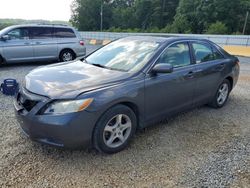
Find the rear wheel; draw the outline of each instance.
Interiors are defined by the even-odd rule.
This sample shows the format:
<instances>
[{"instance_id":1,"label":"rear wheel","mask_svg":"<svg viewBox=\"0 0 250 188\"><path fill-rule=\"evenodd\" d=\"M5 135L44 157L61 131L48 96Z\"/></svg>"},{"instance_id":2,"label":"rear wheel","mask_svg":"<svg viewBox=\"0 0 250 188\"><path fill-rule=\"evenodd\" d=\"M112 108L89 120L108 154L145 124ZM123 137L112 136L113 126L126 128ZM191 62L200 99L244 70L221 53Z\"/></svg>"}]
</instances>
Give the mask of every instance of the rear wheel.
<instances>
[{"instance_id":1,"label":"rear wheel","mask_svg":"<svg viewBox=\"0 0 250 188\"><path fill-rule=\"evenodd\" d=\"M71 50L64 50L60 53L60 57L59 57L61 62L65 62L74 60L75 59L75 55L73 51Z\"/></svg>"},{"instance_id":2,"label":"rear wheel","mask_svg":"<svg viewBox=\"0 0 250 188\"><path fill-rule=\"evenodd\" d=\"M94 145L97 150L101 152L110 154L112 153L116 153L126 148L128 144L135 132L136 128L136 117L133 111L133 110L126 106L122 105L118 105L114 107L113 107L103 114L99 121L98 122L95 128L93 136Z\"/></svg>"},{"instance_id":3,"label":"rear wheel","mask_svg":"<svg viewBox=\"0 0 250 188\"><path fill-rule=\"evenodd\" d=\"M213 99L214 100L210 103L210 107L211 106L215 108L219 108L223 107L226 103L231 90L231 85L229 81L229 79L228 81L227 79L222 82L217 90L216 94Z\"/></svg>"}]
</instances>

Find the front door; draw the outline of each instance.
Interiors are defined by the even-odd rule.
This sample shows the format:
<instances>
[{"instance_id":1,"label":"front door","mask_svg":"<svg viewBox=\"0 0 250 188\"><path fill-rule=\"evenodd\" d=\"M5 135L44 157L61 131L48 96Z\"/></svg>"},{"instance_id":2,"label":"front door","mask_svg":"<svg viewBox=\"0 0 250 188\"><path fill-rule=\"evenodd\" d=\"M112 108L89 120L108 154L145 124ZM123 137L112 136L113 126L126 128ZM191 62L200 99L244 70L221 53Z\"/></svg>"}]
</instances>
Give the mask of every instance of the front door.
<instances>
[{"instance_id":1,"label":"front door","mask_svg":"<svg viewBox=\"0 0 250 188\"><path fill-rule=\"evenodd\" d=\"M173 73L164 73L153 75L149 73L146 77L145 82L145 120L150 122L151 121L159 118L163 118L173 113L184 110L192 106L193 102L193 97L195 88L196 80L194 76L195 71L195 67L192 63L190 55L190 49L188 43L183 42L174 44L167 48L159 58L156 63L165 63L172 64L174 68Z\"/></svg>"},{"instance_id":2,"label":"front door","mask_svg":"<svg viewBox=\"0 0 250 188\"><path fill-rule=\"evenodd\" d=\"M33 48L29 38L29 32L27 28L16 28L7 33L8 37L9 35L9 40L6 40L4 43L3 51L3 55L7 62L19 62L32 61L33 59Z\"/></svg>"}]
</instances>

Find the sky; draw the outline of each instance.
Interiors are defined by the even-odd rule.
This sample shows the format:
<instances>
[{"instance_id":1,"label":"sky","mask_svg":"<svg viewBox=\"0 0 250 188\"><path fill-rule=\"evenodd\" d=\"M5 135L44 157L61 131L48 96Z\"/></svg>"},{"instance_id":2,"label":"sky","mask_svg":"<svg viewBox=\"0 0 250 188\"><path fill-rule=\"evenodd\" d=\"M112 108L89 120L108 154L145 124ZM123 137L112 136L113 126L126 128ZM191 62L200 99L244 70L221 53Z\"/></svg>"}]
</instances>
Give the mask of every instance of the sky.
<instances>
[{"instance_id":1,"label":"sky","mask_svg":"<svg viewBox=\"0 0 250 188\"><path fill-rule=\"evenodd\" d=\"M70 6L73 0L0 0L0 18L12 18L27 19L31 20L36 19L51 20L58 20L67 21L69 20L71 15L71 11Z\"/></svg>"}]
</instances>

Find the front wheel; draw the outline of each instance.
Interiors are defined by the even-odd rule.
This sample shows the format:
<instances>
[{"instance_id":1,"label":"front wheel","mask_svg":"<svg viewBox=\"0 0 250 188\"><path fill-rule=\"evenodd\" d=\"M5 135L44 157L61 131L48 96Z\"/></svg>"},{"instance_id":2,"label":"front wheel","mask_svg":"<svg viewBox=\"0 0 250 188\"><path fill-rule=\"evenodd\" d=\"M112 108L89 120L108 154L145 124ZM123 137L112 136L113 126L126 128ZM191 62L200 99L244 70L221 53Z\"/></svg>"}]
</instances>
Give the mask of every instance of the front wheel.
<instances>
[{"instance_id":1,"label":"front wheel","mask_svg":"<svg viewBox=\"0 0 250 188\"><path fill-rule=\"evenodd\" d=\"M215 108L219 108L223 107L226 103L231 90L231 85L230 83L227 79L223 81L217 90L216 94L213 99L214 100L210 103L210 107L211 106Z\"/></svg>"},{"instance_id":2,"label":"front wheel","mask_svg":"<svg viewBox=\"0 0 250 188\"><path fill-rule=\"evenodd\" d=\"M96 149L101 152L110 154L112 153L116 153L126 148L128 144L135 132L137 124L136 116L132 109L126 106L122 105L118 105L113 107L103 114L99 121L98 122L95 128L93 136L94 145L95 149Z\"/></svg>"}]
</instances>

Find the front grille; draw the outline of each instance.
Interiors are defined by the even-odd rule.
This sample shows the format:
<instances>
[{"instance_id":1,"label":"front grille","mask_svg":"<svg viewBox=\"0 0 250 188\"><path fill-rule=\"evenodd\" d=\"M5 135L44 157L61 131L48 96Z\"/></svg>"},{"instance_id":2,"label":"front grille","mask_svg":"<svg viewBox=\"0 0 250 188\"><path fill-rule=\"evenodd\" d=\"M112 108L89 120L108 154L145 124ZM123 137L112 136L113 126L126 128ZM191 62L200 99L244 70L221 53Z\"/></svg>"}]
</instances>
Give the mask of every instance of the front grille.
<instances>
[{"instance_id":1,"label":"front grille","mask_svg":"<svg viewBox=\"0 0 250 188\"><path fill-rule=\"evenodd\" d=\"M26 101L22 104L24 108L28 111L31 111L33 108L38 102L39 101L25 100Z\"/></svg>"},{"instance_id":2,"label":"front grille","mask_svg":"<svg viewBox=\"0 0 250 188\"><path fill-rule=\"evenodd\" d=\"M20 105L28 111L31 111L36 105L39 101L33 100L27 98L23 95L20 93L18 93L17 100Z\"/></svg>"}]
</instances>

